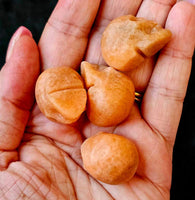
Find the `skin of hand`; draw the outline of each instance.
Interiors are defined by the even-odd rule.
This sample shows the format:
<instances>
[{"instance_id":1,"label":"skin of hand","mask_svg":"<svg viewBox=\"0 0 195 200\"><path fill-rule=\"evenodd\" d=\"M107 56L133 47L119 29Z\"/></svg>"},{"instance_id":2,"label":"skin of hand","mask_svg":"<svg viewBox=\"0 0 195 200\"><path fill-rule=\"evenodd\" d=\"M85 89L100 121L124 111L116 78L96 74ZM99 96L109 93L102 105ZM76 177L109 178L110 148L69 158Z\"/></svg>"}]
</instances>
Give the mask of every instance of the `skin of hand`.
<instances>
[{"instance_id":1,"label":"skin of hand","mask_svg":"<svg viewBox=\"0 0 195 200\"><path fill-rule=\"evenodd\" d=\"M142 1L124 0L82 0L77 1L69 0L59 0L45 27L38 46L35 43L29 30L23 27L19 28L11 39L8 49L6 62L0 73L0 199L52 199L77 199L81 200L91 199L100 200L118 199L122 200L133 199L165 200L170 198L170 192L172 172L172 152L191 70L192 58L195 42L195 6L187 2L178 2L171 0L146 0ZM172 39L160 53L157 58L151 59L131 73L137 90L145 92L140 106L135 104L129 117L122 123L116 127L101 128L90 123L84 115L75 125L64 125L52 122L45 118L34 101L34 89L36 80L41 70L56 66L66 65L77 69L83 58L91 63L104 64L100 50L101 35L105 27L113 19L124 14L129 14L157 21L161 25L171 30L173 35ZM109 185L96 181L86 173L82 166L80 147L84 139L99 131L105 131L122 135L130 139L137 145L140 157L140 163L136 174L133 179L128 182L117 185Z\"/></svg>"}]
</instances>

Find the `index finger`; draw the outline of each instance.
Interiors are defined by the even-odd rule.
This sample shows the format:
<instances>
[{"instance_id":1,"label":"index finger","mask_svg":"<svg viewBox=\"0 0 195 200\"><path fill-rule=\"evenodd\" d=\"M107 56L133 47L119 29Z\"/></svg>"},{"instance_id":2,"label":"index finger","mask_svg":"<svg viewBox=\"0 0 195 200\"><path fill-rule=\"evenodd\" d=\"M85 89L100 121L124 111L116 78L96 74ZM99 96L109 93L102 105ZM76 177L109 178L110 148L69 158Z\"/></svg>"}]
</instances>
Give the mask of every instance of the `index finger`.
<instances>
[{"instance_id":1,"label":"index finger","mask_svg":"<svg viewBox=\"0 0 195 200\"><path fill-rule=\"evenodd\" d=\"M88 35L97 13L100 4L100 0L81 0L77 1L71 0L59 0L45 27L39 42L39 46L41 57L42 68L45 69L56 66L60 66L65 65L76 69L83 58L88 40Z\"/></svg>"}]
</instances>

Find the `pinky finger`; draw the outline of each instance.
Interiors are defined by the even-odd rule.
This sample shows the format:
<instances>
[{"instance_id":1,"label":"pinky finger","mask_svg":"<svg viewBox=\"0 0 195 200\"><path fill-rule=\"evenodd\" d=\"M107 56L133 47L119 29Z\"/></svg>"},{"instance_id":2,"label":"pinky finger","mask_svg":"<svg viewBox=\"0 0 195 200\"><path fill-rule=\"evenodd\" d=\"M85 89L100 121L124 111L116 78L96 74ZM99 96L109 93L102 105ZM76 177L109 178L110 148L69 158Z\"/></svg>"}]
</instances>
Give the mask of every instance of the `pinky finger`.
<instances>
[{"instance_id":1,"label":"pinky finger","mask_svg":"<svg viewBox=\"0 0 195 200\"><path fill-rule=\"evenodd\" d=\"M181 115L183 106L183 102L185 97L189 78L191 71L192 57L194 49L195 43L195 7L187 2L179 2L174 6L169 15L166 23L166 27L172 31L173 37L169 44L166 46L159 56L158 60L147 89L143 100L142 107L142 113L144 118L154 131L158 133L172 144L174 143L175 138Z\"/></svg>"}]
</instances>

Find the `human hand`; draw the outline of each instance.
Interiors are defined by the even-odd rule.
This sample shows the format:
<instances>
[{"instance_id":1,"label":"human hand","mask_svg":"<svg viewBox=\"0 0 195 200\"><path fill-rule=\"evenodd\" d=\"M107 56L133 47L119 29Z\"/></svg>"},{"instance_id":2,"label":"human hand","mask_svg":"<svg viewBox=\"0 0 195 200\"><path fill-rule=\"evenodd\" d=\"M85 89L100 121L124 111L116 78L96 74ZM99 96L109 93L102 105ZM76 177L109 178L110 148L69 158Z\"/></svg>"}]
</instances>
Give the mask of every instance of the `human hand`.
<instances>
[{"instance_id":1,"label":"human hand","mask_svg":"<svg viewBox=\"0 0 195 200\"><path fill-rule=\"evenodd\" d=\"M174 143L191 68L191 59L194 48L194 7L184 2L178 3L173 7L175 2L168 0L159 3L152 1L134 1L128 0L102 1L100 6L100 1L66 1L60 0L57 5L46 26L39 43L42 66L42 70L55 66L66 65L76 69L83 58L92 63L100 64L104 63L100 51L100 44L101 34L110 20L120 15L131 14L155 20L173 32L173 39L161 52L156 60L149 59L144 66L132 71L131 76L134 81L137 90L145 93L140 107L135 105L128 119L116 127L102 128L93 125L84 117L74 126L58 124L50 121L41 114L36 104L33 107L34 97L34 86L39 73L39 61L38 50L28 31L22 27L14 38L22 32L22 36L17 39L12 51L8 49L7 61L0 74L0 108L1 112L0 119L0 147L1 151L0 158L0 199L114 199L169 199L171 181L172 153ZM98 182L91 177L83 170L80 154L80 146L84 138L87 138L100 130L102 130L122 135L134 141L137 145L140 156L140 163L137 173L131 181L118 185L109 185ZM96 16L96 21L93 23Z\"/></svg>"}]
</instances>

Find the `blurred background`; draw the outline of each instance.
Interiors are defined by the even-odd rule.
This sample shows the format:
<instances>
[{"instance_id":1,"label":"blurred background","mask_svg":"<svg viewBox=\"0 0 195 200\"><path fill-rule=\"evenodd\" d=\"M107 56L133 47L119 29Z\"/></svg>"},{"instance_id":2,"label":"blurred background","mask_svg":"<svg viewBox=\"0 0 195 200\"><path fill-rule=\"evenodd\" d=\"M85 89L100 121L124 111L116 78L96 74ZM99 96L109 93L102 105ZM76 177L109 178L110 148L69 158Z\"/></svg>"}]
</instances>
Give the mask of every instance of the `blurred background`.
<instances>
[{"instance_id":1,"label":"blurred background","mask_svg":"<svg viewBox=\"0 0 195 200\"><path fill-rule=\"evenodd\" d=\"M186 98L185 98L183 111L178 131L174 148L173 157L173 171L171 193L171 200L183 199L188 200L195 199L194 191L195 165L195 100L195 89L192 87L195 86L195 69L192 68L192 71L187 92ZM57 0L42 1L38 0L0 0L0 68L2 67L5 61L6 50L10 39L12 35L18 27L22 25L27 27L32 32L34 39L38 42L42 31L46 22L57 2ZM195 67L195 59L193 56L193 67Z\"/></svg>"}]
</instances>

